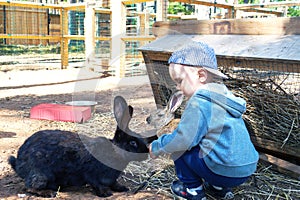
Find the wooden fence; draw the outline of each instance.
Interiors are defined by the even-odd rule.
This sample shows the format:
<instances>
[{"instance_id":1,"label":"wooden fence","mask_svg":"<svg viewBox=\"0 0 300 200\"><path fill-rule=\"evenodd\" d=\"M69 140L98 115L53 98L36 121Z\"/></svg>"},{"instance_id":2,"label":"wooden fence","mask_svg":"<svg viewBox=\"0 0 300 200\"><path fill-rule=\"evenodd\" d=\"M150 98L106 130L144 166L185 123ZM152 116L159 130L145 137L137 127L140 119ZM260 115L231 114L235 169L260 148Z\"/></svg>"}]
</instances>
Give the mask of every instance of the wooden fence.
<instances>
[{"instance_id":1,"label":"wooden fence","mask_svg":"<svg viewBox=\"0 0 300 200\"><path fill-rule=\"evenodd\" d=\"M56 35L56 36L60 34L60 28L59 15L49 14L49 10L47 9L32 8L16 7L2 6L0 9L0 34L13 35ZM8 38L0 42L3 44L7 44L36 45L42 44L44 45L55 42L59 42L59 40L52 40L32 39L31 40L29 36L28 39L24 38L16 39L12 39Z\"/></svg>"},{"instance_id":2,"label":"wooden fence","mask_svg":"<svg viewBox=\"0 0 300 200\"><path fill-rule=\"evenodd\" d=\"M138 57L140 62L142 57L139 52L136 54L126 50L127 45L131 48L131 43L136 43L141 44L155 39L154 35L150 37L147 31L150 25L141 25L143 36L134 36L117 38L120 42L120 48L112 44L113 39L111 30L112 24L112 10L107 7L111 6L109 1L67 4L50 4L15 1L8 1L0 0L0 44L11 45L40 45L57 44L60 49L61 59L61 68L66 68L69 64L69 47L75 40L74 44L85 44L71 49L76 50L77 47L80 50L83 46L85 49L85 55L80 54L81 58L85 56L87 62L83 63L86 65L97 66L92 68L97 69L99 64L100 68L107 67L111 59L111 52L122 50L118 55L125 55L125 59L124 63L116 64L119 68L125 68L129 59L129 66L137 64L131 56ZM106 57L100 56L95 57L95 52L90 53L90 49L94 49L97 44L97 49L103 50ZM121 14L127 14L126 12L118 13L114 12L119 17L114 20L119 21L125 17L120 17ZM147 20L143 18L144 14L141 22L146 23ZM88 18L91 23L84 22ZM84 14L88 11L89 15Z\"/></svg>"}]
</instances>

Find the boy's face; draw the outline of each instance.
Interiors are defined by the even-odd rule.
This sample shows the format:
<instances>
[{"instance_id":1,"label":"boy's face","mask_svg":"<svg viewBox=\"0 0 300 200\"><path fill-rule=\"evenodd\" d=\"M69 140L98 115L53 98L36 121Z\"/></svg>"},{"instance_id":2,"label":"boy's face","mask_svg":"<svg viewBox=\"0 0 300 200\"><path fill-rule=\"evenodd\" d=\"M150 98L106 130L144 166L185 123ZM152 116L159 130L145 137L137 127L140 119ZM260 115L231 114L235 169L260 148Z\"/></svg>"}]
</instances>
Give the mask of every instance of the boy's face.
<instances>
[{"instance_id":1,"label":"boy's face","mask_svg":"<svg viewBox=\"0 0 300 200\"><path fill-rule=\"evenodd\" d=\"M200 80L199 74L199 70L201 70L201 68L186 66L179 64L171 63L169 66L169 72L170 76L172 79L176 84L176 88L177 90L181 90L186 97L191 97L194 93L200 86L204 84L205 83Z\"/></svg>"}]
</instances>

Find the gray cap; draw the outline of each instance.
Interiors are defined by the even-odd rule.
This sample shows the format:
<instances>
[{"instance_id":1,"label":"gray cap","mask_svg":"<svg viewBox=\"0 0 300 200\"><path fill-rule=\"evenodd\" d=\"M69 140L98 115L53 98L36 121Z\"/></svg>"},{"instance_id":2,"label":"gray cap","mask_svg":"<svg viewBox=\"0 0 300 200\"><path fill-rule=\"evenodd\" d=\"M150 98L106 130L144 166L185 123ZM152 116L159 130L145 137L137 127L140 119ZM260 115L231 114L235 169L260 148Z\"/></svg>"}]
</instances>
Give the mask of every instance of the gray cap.
<instances>
[{"instance_id":1,"label":"gray cap","mask_svg":"<svg viewBox=\"0 0 300 200\"><path fill-rule=\"evenodd\" d=\"M171 57L169 59L168 63L175 63L185 65L205 68L206 70L214 74L223 78L228 78L227 76L218 70L217 61L215 53L213 48L210 47L206 44L202 42L191 41L172 53Z\"/></svg>"}]
</instances>

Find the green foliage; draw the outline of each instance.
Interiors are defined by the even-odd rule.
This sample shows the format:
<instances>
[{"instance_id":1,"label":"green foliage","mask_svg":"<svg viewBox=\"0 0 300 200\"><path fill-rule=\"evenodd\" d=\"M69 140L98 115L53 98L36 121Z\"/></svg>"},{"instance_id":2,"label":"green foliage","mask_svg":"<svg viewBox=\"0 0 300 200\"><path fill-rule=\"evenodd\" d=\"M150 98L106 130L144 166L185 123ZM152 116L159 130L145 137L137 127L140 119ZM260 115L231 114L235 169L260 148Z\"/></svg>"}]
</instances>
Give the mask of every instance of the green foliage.
<instances>
[{"instance_id":1,"label":"green foliage","mask_svg":"<svg viewBox=\"0 0 300 200\"><path fill-rule=\"evenodd\" d=\"M259 4L260 2L260 0L238 0L238 4Z\"/></svg>"},{"instance_id":2,"label":"green foliage","mask_svg":"<svg viewBox=\"0 0 300 200\"><path fill-rule=\"evenodd\" d=\"M298 6L293 6L288 8L288 14L287 12L288 17L295 17L300 16L300 7ZM275 0L273 1L280 2L285 1L287 0Z\"/></svg>"},{"instance_id":3,"label":"green foliage","mask_svg":"<svg viewBox=\"0 0 300 200\"><path fill-rule=\"evenodd\" d=\"M173 14L184 13L185 15L189 15L194 11L191 9L188 8L190 7L185 6L181 3L177 2L171 2L168 8L168 14Z\"/></svg>"},{"instance_id":4,"label":"green foliage","mask_svg":"<svg viewBox=\"0 0 300 200\"><path fill-rule=\"evenodd\" d=\"M12 55L31 54L41 54L39 55L46 54L60 54L60 45L35 45L37 46L31 45L8 45L0 44L0 55ZM83 53L85 50L84 44L78 44L76 45L69 45L69 51L70 53L75 52L79 53L77 52Z\"/></svg>"},{"instance_id":5,"label":"green foliage","mask_svg":"<svg viewBox=\"0 0 300 200\"><path fill-rule=\"evenodd\" d=\"M296 17L300 16L300 7L298 6L292 6L294 7L289 7L288 10L288 14L287 12L288 17ZM259 4L260 2L260 0L238 0L238 3L241 4ZM274 2L280 2L285 1L287 0L274 0Z\"/></svg>"},{"instance_id":6,"label":"green foliage","mask_svg":"<svg viewBox=\"0 0 300 200\"><path fill-rule=\"evenodd\" d=\"M85 47L84 43L81 42L81 41L77 41L79 42L72 44L74 45L69 45L69 52L73 52L76 53L74 52L80 53L78 52L82 53L85 52Z\"/></svg>"},{"instance_id":7,"label":"green foliage","mask_svg":"<svg viewBox=\"0 0 300 200\"><path fill-rule=\"evenodd\" d=\"M0 55L11 55L30 54L39 54L56 53L60 53L60 47L56 45L39 45L35 46L19 45L8 45L0 44Z\"/></svg>"},{"instance_id":8,"label":"green foliage","mask_svg":"<svg viewBox=\"0 0 300 200\"><path fill-rule=\"evenodd\" d=\"M300 7L299 6L295 6L293 7L289 7L288 10L288 16L291 17L295 17L300 16Z\"/></svg>"}]
</instances>

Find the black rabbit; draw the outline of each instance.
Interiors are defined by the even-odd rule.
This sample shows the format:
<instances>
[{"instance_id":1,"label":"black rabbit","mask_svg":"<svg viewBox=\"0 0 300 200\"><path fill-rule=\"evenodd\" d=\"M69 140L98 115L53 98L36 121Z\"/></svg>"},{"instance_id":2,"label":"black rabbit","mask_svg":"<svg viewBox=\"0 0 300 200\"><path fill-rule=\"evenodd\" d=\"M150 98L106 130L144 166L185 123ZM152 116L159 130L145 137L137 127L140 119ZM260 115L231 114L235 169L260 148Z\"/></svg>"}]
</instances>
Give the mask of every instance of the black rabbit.
<instances>
[{"instance_id":1,"label":"black rabbit","mask_svg":"<svg viewBox=\"0 0 300 200\"><path fill-rule=\"evenodd\" d=\"M26 189L31 192L44 196L53 196L59 187L70 186L80 186L88 184L92 187L97 195L103 197L112 195L112 191L117 191L121 192L129 189L118 183L117 179L130 161L139 161L147 159L148 156L147 139L142 137L128 128L129 121L132 118L133 108L127 105L126 101L122 97L118 96L114 100L114 113L117 123L117 127L113 139L109 139L104 137L91 138L67 131L55 130L48 130L38 131L28 138L20 148L17 157L11 156L8 160L12 167L20 177L24 179Z\"/></svg>"}]
</instances>

